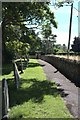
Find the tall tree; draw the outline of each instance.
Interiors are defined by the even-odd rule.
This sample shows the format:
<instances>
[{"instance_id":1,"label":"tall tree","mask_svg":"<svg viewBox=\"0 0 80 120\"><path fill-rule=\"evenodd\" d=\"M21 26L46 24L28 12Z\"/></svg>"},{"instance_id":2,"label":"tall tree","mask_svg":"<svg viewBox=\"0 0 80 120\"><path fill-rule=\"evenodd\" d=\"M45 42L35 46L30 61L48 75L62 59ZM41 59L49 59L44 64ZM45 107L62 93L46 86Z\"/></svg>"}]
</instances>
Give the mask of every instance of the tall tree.
<instances>
[{"instance_id":1,"label":"tall tree","mask_svg":"<svg viewBox=\"0 0 80 120\"><path fill-rule=\"evenodd\" d=\"M48 23L48 27L51 31L50 25L52 24L55 27L57 28L57 25L55 21L54 13L51 12L49 6L48 8L49 3L44 3L46 2L41 3L37 2L17 2L19 3L13 2L3 2L2 5L2 31L3 47L3 54L4 54L6 50L7 52L7 48L5 44L7 42L15 40L16 42L16 40L29 43L30 45L34 45L33 44L36 39L35 29L36 29L41 26L41 27L45 24L45 20L47 25Z\"/></svg>"},{"instance_id":2,"label":"tall tree","mask_svg":"<svg viewBox=\"0 0 80 120\"><path fill-rule=\"evenodd\" d=\"M75 37L73 43L72 47L72 51L76 52L80 52L80 38L79 37Z\"/></svg>"}]
</instances>

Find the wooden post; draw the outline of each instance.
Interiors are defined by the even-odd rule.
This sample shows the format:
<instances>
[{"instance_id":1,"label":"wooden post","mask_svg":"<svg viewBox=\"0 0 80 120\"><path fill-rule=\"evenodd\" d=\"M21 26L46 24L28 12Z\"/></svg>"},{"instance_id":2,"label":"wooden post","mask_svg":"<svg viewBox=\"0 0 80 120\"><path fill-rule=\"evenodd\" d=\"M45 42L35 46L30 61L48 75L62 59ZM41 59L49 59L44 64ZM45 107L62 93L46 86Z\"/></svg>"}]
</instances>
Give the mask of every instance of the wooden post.
<instances>
[{"instance_id":1,"label":"wooden post","mask_svg":"<svg viewBox=\"0 0 80 120\"><path fill-rule=\"evenodd\" d=\"M71 10L70 23L69 30L69 34L68 47L68 51L67 52L69 56L70 47L70 43L71 35L71 29L72 23L72 19L73 7L73 2L71 5Z\"/></svg>"},{"instance_id":2,"label":"wooden post","mask_svg":"<svg viewBox=\"0 0 80 120\"><path fill-rule=\"evenodd\" d=\"M6 119L8 118L8 114L9 104L9 100L8 87L6 79L3 79L2 82L2 116L5 120Z\"/></svg>"},{"instance_id":3,"label":"wooden post","mask_svg":"<svg viewBox=\"0 0 80 120\"><path fill-rule=\"evenodd\" d=\"M23 64L21 59L20 58L21 64L21 73L23 73Z\"/></svg>"},{"instance_id":4,"label":"wooden post","mask_svg":"<svg viewBox=\"0 0 80 120\"><path fill-rule=\"evenodd\" d=\"M20 87L19 86L19 83L20 77L17 66L15 62L13 62L14 72L15 84L16 88Z\"/></svg>"}]
</instances>

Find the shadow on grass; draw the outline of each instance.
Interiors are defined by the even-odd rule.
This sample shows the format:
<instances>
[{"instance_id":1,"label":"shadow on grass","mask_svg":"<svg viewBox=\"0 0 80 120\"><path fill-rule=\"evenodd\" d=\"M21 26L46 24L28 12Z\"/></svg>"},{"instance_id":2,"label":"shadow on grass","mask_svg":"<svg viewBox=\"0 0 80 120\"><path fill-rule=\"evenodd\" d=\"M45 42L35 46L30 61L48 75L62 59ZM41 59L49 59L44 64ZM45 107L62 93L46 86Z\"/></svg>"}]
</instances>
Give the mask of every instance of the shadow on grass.
<instances>
[{"instance_id":1,"label":"shadow on grass","mask_svg":"<svg viewBox=\"0 0 80 120\"><path fill-rule=\"evenodd\" d=\"M13 70L13 64L12 63L8 64L10 63L6 64L2 64L2 75L6 75L10 74Z\"/></svg>"},{"instance_id":2,"label":"shadow on grass","mask_svg":"<svg viewBox=\"0 0 80 120\"><path fill-rule=\"evenodd\" d=\"M28 65L28 67L34 67L43 66L41 67L46 66L38 63L31 63L31 61Z\"/></svg>"},{"instance_id":3,"label":"shadow on grass","mask_svg":"<svg viewBox=\"0 0 80 120\"><path fill-rule=\"evenodd\" d=\"M36 79L32 79L24 80L26 79L22 80L21 79L21 84L20 84L21 86L25 84L25 87L20 87L20 88L16 90L14 84L14 80L8 81L9 88L10 102L10 107L22 104L25 102L29 102L27 101L32 100L34 103L38 103L36 102L40 103L44 101L44 95L52 95L54 97L58 97L56 96L61 95L63 97L67 96L69 94L65 94L63 89L58 89L56 85L55 84L55 83L45 80L43 81L37 81Z\"/></svg>"},{"instance_id":4,"label":"shadow on grass","mask_svg":"<svg viewBox=\"0 0 80 120\"><path fill-rule=\"evenodd\" d=\"M32 67L30 68L35 67L41 66L42 67L46 65L42 65L38 63L29 62L29 63L26 61L22 61L23 69L24 71L27 67L28 68ZM21 61L17 61L16 63L19 71L21 71ZM22 74L22 73L21 72L21 74Z\"/></svg>"},{"instance_id":5,"label":"shadow on grass","mask_svg":"<svg viewBox=\"0 0 80 120\"><path fill-rule=\"evenodd\" d=\"M8 64L10 63L6 64L3 64L2 67L2 75L6 75L10 74L13 70L13 64L12 63ZM23 64L23 69L24 71L27 67L30 68L28 67L33 67L42 66L42 67L46 65L42 65L38 63L30 63L32 62L28 63L25 61L22 62ZM22 63L19 61L16 62L18 68L19 65L20 64Z\"/></svg>"}]
</instances>

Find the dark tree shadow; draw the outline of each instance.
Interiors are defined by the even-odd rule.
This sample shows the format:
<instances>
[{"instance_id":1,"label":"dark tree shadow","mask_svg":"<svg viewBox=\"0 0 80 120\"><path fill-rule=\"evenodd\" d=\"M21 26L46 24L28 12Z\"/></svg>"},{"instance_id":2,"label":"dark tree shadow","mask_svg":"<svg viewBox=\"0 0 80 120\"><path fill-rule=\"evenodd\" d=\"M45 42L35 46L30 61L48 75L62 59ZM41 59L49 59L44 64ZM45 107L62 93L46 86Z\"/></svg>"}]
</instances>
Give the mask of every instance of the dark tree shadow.
<instances>
[{"instance_id":1,"label":"dark tree shadow","mask_svg":"<svg viewBox=\"0 0 80 120\"><path fill-rule=\"evenodd\" d=\"M22 63L19 59L16 63L17 67L18 67L18 71L21 71L21 69L25 70L28 66L28 62L26 60L22 60Z\"/></svg>"},{"instance_id":2,"label":"dark tree shadow","mask_svg":"<svg viewBox=\"0 0 80 120\"><path fill-rule=\"evenodd\" d=\"M30 68L35 67L41 66L42 67L46 65L42 65L38 63L34 63L30 62L29 63L26 61L22 61L22 65L21 65L21 61L17 61L16 63L18 68L18 71L22 71L20 70L23 68L24 71L26 68L29 68L32 67ZM19 73L22 74L22 72ZM24 66L22 67L20 66Z\"/></svg>"},{"instance_id":3,"label":"dark tree shadow","mask_svg":"<svg viewBox=\"0 0 80 120\"><path fill-rule=\"evenodd\" d=\"M2 67L2 75L7 75L11 73L14 69L13 68L13 63L9 63L7 64L3 64ZM23 70L25 70L28 66L28 68L33 67L42 66L42 67L46 65L42 65L38 63L30 63L32 62L28 63L26 62L28 61L22 61L22 62L23 66ZM19 69L21 62L21 61L17 61L16 63L19 71L21 71Z\"/></svg>"},{"instance_id":4,"label":"dark tree shadow","mask_svg":"<svg viewBox=\"0 0 80 120\"><path fill-rule=\"evenodd\" d=\"M2 75L6 75L10 74L13 70L13 64L12 63L8 64L10 63L6 64L2 64Z\"/></svg>"},{"instance_id":5,"label":"dark tree shadow","mask_svg":"<svg viewBox=\"0 0 80 120\"><path fill-rule=\"evenodd\" d=\"M43 66L41 67L46 66L38 63L31 63L31 61L28 65L28 67L32 67Z\"/></svg>"},{"instance_id":6,"label":"dark tree shadow","mask_svg":"<svg viewBox=\"0 0 80 120\"><path fill-rule=\"evenodd\" d=\"M25 88L20 87L19 89L15 89L14 82L14 80L8 80L9 89L10 101L10 107L22 104L25 102L27 102L31 99L33 102L38 103L36 102L40 103L44 102L44 95L52 95L54 97L58 97L56 96L61 95L63 97L67 96L69 94L65 94L63 89L60 89L56 87L55 83L45 80L43 81L38 81L35 79L24 80L26 79L22 80L24 79L21 80L21 85L25 83L29 84L31 85Z\"/></svg>"},{"instance_id":7,"label":"dark tree shadow","mask_svg":"<svg viewBox=\"0 0 80 120\"><path fill-rule=\"evenodd\" d=\"M56 73L59 71L57 70L55 71L53 72Z\"/></svg>"}]
</instances>

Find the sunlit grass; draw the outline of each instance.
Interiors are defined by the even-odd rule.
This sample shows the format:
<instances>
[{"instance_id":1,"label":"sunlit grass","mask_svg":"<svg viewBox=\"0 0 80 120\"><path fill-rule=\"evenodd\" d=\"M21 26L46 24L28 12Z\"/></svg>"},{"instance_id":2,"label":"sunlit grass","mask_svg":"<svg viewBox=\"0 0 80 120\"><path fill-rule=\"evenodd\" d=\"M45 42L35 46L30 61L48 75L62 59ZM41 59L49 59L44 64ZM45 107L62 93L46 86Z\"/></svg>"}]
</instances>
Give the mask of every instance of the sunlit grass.
<instances>
[{"instance_id":1,"label":"sunlit grass","mask_svg":"<svg viewBox=\"0 0 80 120\"><path fill-rule=\"evenodd\" d=\"M21 120L24 118L70 118L72 117L65 105L65 104L62 98L61 97L59 90L57 89L57 85L53 82L48 81L46 80L46 76L44 72L43 71L42 67L40 65L37 61L38 60L31 59L29 63L28 68L25 69L23 74L21 74L22 81L21 79L20 84L20 88L16 90L13 81L9 81L8 83L9 83L10 104L10 108L9 117L10 119Z\"/></svg>"},{"instance_id":2,"label":"sunlit grass","mask_svg":"<svg viewBox=\"0 0 80 120\"><path fill-rule=\"evenodd\" d=\"M34 79L34 78L41 81L42 80L46 80L46 75L44 73L42 68L39 64L35 59L31 60L30 60L28 68L24 70L24 74L21 75L23 79L27 79L25 78L30 79Z\"/></svg>"}]
</instances>

